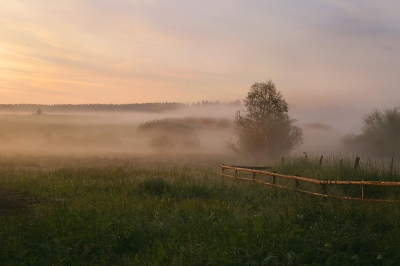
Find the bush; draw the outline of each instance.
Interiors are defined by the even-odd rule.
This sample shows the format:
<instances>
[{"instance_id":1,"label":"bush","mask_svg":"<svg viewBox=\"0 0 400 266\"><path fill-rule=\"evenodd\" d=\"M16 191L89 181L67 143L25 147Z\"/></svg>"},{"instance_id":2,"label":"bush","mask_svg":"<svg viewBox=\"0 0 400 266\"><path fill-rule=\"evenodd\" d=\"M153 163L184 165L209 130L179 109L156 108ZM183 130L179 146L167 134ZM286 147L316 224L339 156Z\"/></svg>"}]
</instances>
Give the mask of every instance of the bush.
<instances>
[{"instance_id":1,"label":"bush","mask_svg":"<svg viewBox=\"0 0 400 266\"><path fill-rule=\"evenodd\" d=\"M172 124L174 125L164 127L158 130L155 134L151 139L149 145L153 148L163 151L170 149L175 146L179 148L187 149L190 148L197 148L200 144L200 140L194 130L190 127L185 125L177 124Z\"/></svg>"},{"instance_id":2,"label":"bush","mask_svg":"<svg viewBox=\"0 0 400 266\"><path fill-rule=\"evenodd\" d=\"M363 119L362 134L358 135L347 135L342 138L343 145L356 152L366 152L375 156L390 157L400 154L400 108L394 108L392 109L387 109L382 111L375 109L370 113L365 115Z\"/></svg>"}]
</instances>

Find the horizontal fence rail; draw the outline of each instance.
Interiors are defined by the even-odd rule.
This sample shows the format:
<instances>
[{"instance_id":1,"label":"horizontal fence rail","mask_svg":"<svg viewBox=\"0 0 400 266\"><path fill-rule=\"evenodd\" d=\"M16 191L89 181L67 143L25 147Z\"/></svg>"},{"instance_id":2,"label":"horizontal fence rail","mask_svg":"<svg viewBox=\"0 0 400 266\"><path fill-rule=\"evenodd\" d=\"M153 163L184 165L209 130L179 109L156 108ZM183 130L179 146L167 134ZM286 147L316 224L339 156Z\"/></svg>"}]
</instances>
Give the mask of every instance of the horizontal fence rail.
<instances>
[{"instance_id":1,"label":"horizontal fence rail","mask_svg":"<svg viewBox=\"0 0 400 266\"><path fill-rule=\"evenodd\" d=\"M222 171L221 176L243 180L255 182L265 185L281 188L298 192L330 198L336 198L348 200L356 200L374 202L400 202L400 200L382 199L373 199L365 198L364 191L364 186L372 186L395 187L400 187L400 182L372 181L333 181L324 179L320 180L309 178L292 175L285 175L267 171L263 171L259 169L271 169L271 167L258 167L236 166L223 165L221 167ZM348 185L361 186L361 197L362 198L332 195L327 194L327 185ZM302 182L321 186L322 193L314 192L307 190L299 189L299 182ZM276 182L276 177L295 181L295 188L278 184ZM256 174L259 174L271 177L271 183L263 180L256 179ZM252 178L244 177L238 175L238 171L250 173L252 174ZM225 173L225 170L233 170L235 171L234 175Z\"/></svg>"}]
</instances>

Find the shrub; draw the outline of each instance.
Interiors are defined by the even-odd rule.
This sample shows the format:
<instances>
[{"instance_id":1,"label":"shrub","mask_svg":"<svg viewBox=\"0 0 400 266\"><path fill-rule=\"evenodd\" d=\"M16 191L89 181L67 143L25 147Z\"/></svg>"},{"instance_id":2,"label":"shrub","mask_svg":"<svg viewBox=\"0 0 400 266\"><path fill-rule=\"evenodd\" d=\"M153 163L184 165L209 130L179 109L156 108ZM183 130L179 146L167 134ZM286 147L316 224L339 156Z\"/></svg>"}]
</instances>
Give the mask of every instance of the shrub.
<instances>
[{"instance_id":1,"label":"shrub","mask_svg":"<svg viewBox=\"0 0 400 266\"><path fill-rule=\"evenodd\" d=\"M174 144L172 140L166 135L162 134L159 134L152 137L149 142L150 147L156 149L161 153L163 153L173 148Z\"/></svg>"},{"instance_id":2,"label":"shrub","mask_svg":"<svg viewBox=\"0 0 400 266\"><path fill-rule=\"evenodd\" d=\"M200 143L200 140L194 130L190 127L185 125L177 124L172 124L174 125L164 127L158 130L155 134L151 139L149 145L154 148L161 150L159 151L164 151L170 149L174 146L185 149L198 147Z\"/></svg>"},{"instance_id":3,"label":"shrub","mask_svg":"<svg viewBox=\"0 0 400 266\"><path fill-rule=\"evenodd\" d=\"M395 108L391 109L386 109L382 111L375 109L370 113L365 115L363 119L362 134L358 135L348 135L341 139L344 145L354 151L358 152L363 151L373 155L386 157L398 155L400 154L400 108Z\"/></svg>"}]
</instances>

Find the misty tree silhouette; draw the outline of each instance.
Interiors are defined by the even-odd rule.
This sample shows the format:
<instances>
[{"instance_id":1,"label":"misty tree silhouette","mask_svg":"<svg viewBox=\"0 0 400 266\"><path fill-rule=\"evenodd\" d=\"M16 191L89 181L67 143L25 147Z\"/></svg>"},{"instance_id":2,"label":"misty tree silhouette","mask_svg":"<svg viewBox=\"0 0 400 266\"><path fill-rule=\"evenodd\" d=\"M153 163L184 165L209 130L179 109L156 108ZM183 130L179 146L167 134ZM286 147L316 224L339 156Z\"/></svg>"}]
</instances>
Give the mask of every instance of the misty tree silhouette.
<instances>
[{"instance_id":1,"label":"misty tree silhouette","mask_svg":"<svg viewBox=\"0 0 400 266\"><path fill-rule=\"evenodd\" d=\"M280 92L276 88L273 82L270 80L265 83L255 83L251 88L244 102L246 109L242 113L238 110L234 122L234 138L227 142L227 147L231 152L246 156L251 156L256 159L268 159L275 158L289 151L297 145L302 143L302 129L294 125L295 119L291 119L288 114L288 105Z\"/></svg>"}]
</instances>

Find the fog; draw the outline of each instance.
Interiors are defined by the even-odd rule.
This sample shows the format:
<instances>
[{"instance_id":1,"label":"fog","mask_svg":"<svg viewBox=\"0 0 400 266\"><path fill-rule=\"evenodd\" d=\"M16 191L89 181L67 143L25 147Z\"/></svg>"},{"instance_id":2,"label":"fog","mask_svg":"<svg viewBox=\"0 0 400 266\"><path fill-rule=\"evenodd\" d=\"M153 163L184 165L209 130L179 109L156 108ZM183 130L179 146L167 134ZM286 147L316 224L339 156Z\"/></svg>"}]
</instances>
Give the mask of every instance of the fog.
<instances>
[{"instance_id":1,"label":"fog","mask_svg":"<svg viewBox=\"0 0 400 266\"><path fill-rule=\"evenodd\" d=\"M222 119L232 120L238 107L226 106L207 107L196 107L164 112L101 112L96 113L90 112L71 114L52 114L43 109L43 114L0 114L0 153L4 154L15 153L82 153L117 152L144 153L159 152L149 147L149 142L154 132L137 132L138 125L148 122L170 118L184 118L191 117L199 120L207 118L212 118L203 125L195 126L194 130L200 140L200 144L196 147L191 147L185 152L221 152L223 144L230 136L231 127L217 128L218 122ZM175 147L167 152L183 152L182 147Z\"/></svg>"},{"instance_id":2,"label":"fog","mask_svg":"<svg viewBox=\"0 0 400 266\"><path fill-rule=\"evenodd\" d=\"M112 152L137 153L172 153L176 152L205 153L217 153L226 152L224 145L232 136L232 123L237 111L243 109L243 106L231 105L220 105L216 106L197 106L161 112L87 112L72 114L55 114L47 113L44 109L42 115L32 114L0 114L0 154L21 153L81 153L92 154ZM293 153L301 153L305 152L322 154L336 152L344 152L345 148L341 145L340 138L348 133L359 134L364 110L341 110L328 108L316 110L293 107L290 112L291 117L297 119L296 125L303 129L304 139L303 145L295 148ZM155 126L163 120L169 120L164 123L177 124L185 124L187 128L191 128L200 141L196 144L186 145L193 136L185 135L178 135L173 142L179 142L181 138L183 143L176 143L167 147L155 148L150 146L150 141L159 131L159 127ZM146 123L153 123L153 129L138 131L138 127Z\"/></svg>"}]
</instances>

